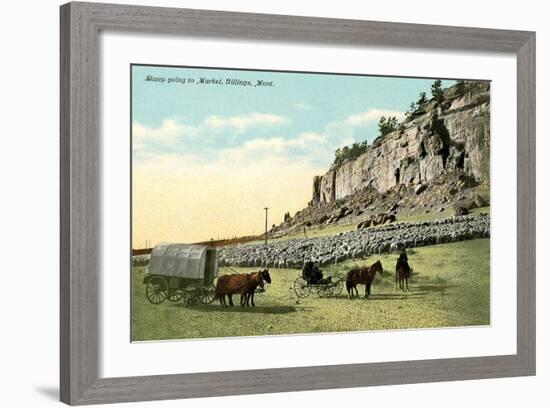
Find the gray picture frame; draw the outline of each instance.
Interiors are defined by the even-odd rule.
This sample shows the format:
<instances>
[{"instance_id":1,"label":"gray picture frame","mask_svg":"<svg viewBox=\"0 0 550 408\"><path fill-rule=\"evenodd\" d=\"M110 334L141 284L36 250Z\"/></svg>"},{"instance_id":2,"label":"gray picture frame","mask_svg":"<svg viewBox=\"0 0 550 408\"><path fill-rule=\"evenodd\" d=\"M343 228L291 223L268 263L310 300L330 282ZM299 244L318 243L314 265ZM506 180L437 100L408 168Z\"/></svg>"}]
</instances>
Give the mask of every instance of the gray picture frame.
<instances>
[{"instance_id":1,"label":"gray picture frame","mask_svg":"<svg viewBox=\"0 0 550 408\"><path fill-rule=\"evenodd\" d=\"M62 402L73 405L292 391L535 375L535 36L534 32L394 23L181 9L76 2L61 6L60 123L60 295L60 397ZM99 57L98 36L101 30L253 40L280 41L367 46L443 49L516 54L517 61L517 353L513 355L305 367L115 378L100 378L98 341L100 248L101 234L99 219L100 178L99 171L101 160L99 140Z\"/></svg>"}]
</instances>

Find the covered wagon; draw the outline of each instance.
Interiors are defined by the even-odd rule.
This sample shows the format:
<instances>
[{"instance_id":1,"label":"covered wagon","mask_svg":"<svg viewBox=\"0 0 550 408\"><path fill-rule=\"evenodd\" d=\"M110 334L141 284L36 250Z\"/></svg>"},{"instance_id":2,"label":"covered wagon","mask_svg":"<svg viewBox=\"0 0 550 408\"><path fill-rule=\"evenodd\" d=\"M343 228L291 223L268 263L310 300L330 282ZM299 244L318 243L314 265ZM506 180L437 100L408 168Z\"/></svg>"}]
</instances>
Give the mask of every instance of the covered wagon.
<instances>
[{"instance_id":1,"label":"covered wagon","mask_svg":"<svg viewBox=\"0 0 550 408\"><path fill-rule=\"evenodd\" d=\"M218 275L218 264L217 249L210 246L189 244L175 244L163 243L154 247L151 253L148 267L144 279L146 298L153 304L160 304L167 299L172 302L184 301L188 304L203 303L211 303L215 297L214 280Z\"/></svg>"}]
</instances>

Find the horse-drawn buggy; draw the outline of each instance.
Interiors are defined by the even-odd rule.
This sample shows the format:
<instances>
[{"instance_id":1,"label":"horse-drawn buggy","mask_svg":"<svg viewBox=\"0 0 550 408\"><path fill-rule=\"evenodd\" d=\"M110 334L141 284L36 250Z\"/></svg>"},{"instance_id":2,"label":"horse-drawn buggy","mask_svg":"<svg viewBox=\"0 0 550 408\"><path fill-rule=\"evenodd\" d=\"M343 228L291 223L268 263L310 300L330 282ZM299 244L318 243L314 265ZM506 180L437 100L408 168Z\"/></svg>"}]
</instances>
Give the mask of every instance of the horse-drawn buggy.
<instances>
[{"instance_id":1,"label":"horse-drawn buggy","mask_svg":"<svg viewBox=\"0 0 550 408\"><path fill-rule=\"evenodd\" d=\"M324 278L322 273L318 265L310 261L304 263L301 276L296 279L294 283L294 293L300 298L308 297L311 293L315 293L320 297L338 296L342 293L344 286L344 279L337 277L330 277Z\"/></svg>"},{"instance_id":2,"label":"horse-drawn buggy","mask_svg":"<svg viewBox=\"0 0 550 408\"><path fill-rule=\"evenodd\" d=\"M218 261L216 248L201 245L179 244L159 244L151 252L149 263L143 282L146 286L145 291L146 296L150 303L157 305L165 301L176 302L182 301L189 306L199 302L206 304L211 303L215 297L214 279L218 276Z\"/></svg>"}]
</instances>

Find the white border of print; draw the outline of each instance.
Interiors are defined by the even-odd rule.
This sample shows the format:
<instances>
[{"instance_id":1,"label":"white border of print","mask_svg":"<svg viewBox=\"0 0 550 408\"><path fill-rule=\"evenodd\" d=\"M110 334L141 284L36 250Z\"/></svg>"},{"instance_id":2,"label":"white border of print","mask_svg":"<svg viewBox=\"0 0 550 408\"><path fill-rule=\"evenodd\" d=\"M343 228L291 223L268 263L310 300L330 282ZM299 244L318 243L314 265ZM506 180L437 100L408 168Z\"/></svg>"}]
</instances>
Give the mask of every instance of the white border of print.
<instances>
[{"instance_id":1,"label":"white border of print","mask_svg":"<svg viewBox=\"0 0 550 408\"><path fill-rule=\"evenodd\" d=\"M102 166L102 251L103 259L100 283L100 372L103 377L130 376L337 364L399 361L442 358L516 354L516 200L509 200L509 185L516 185L516 61L515 56L434 51L388 50L366 47L356 48L262 43L261 47L253 42L187 39L159 36L101 33L101 82L100 86ZM491 201L499 204L491 209L491 249L507 256L491 258L491 278L491 327L361 332L337 334L254 337L158 342L129 343L130 295L128 280L129 228L129 67L129 63L136 63L327 72L434 77L491 79ZM337 351L357 347L368 341L377 354L351 355ZM243 362L239 355L252 347L262 351L253 359ZM408 348L397 347L406 343Z\"/></svg>"}]
</instances>

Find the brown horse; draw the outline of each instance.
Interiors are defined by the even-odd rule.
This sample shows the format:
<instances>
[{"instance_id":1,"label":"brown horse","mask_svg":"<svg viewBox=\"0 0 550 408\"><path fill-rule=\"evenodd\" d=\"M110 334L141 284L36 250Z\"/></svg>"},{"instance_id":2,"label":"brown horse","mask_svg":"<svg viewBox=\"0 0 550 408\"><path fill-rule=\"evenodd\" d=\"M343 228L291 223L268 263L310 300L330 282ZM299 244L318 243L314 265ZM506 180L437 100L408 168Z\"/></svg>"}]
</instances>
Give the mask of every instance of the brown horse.
<instances>
[{"instance_id":1,"label":"brown horse","mask_svg":"<svg viewBox=\"0 0 550 408\"><path fill-rule=\"evenodd\" d=\"M395 289L397 289L398 285L400 289L404 291L405 285L407 291L409 290L408 283L408 279L410 278L412 270L408 263L408 259L407 255L403 251L400 255L397 261L395 269L396 273L396 285Z\"/></svg>"},{"instance_id":2,"label":"brown horse","mask_svg":"<svg viewBox=\"0 0 550 408\"><path fill-rule=\"evenodd\" d=\"M380 259L373 264L370 267L354 268L349 271L346 277L346 287L348 294L348 298L352 299L353 295L353 289L355 289L356 295L359 298L359 293L357 289L357 284L365 284L365 300L370 296L372 282L373 282L376 272L382 275L383 269Z\"/></svg>"},{"instance_id":3,"label":"brown horse","mask_svg":"<svg viewBox=\"0 0 550 408\"><path fill-rule=\"evenodd\" d=\"M215 296L219 301L222 308L227 306L225 299L226 294L229 301L229 306L234 306L232 299L232 295L240 291L240 289L246 285L247 278L247 274L232 274L230 275L225 275L218 277L216 284L215 292Z\"/></svg>"},{"instance_id":4,"label":"brown horse","mask_svg":"<svg viewBox=\"0 0 550 408\"><path fill-rule=\"evenodd\" d=\"M254 300L254 296L257 286L264 287L264 282L271 283L271 278L269 274L268 269L263 270L255 273L249 274L249 278L245 286L241 290L241 298L240 303L241 307L249 306L249 301L253 307L255 307Z\"/></svg>"},{"instance_id":5,"label":"brown horse","mask_svg":"<svg viewBox=\"0 0 550 408\"><path fill-rule=\"evenodd\" d=\"M264 280L270 283L271 279L267 270L265 270L247 274L236 274L220 276L217 281L215 291L216 297L220 302L220 304L223 308L227 306L225 299L226 294L229 300L229 306L234 306L232 299L232 294L241 293L241 306L248 305L249 300L251 300L253 305L253 296L251 292L255 291L256 287L260 285L263 287Z\"/></svg>"}]
</instances>

